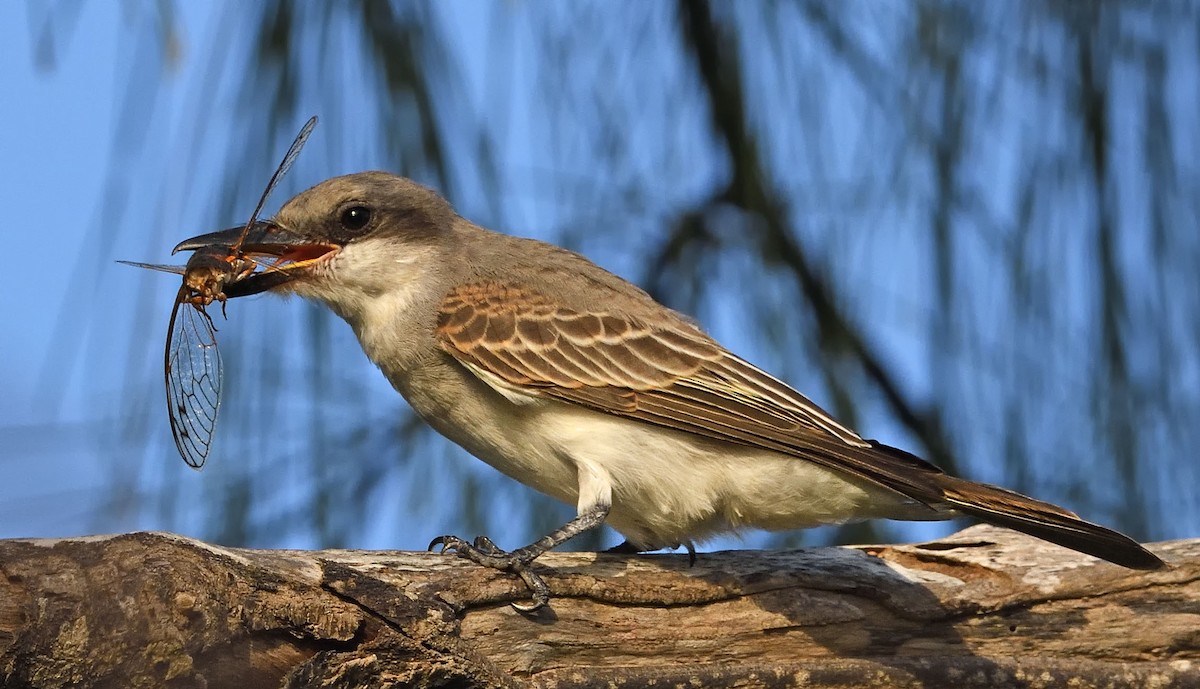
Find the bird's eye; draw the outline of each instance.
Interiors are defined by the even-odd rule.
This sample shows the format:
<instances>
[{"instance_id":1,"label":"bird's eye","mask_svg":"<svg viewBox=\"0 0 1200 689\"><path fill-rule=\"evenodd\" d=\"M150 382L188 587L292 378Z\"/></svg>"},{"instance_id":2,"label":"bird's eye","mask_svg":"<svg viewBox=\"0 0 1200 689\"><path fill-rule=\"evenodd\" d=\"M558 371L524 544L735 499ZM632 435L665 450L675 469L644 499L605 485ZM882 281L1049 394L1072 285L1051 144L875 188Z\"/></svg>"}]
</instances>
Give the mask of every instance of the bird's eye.
<instances>
[{"instance_id":1,"label":"bird's eye","mask_svg":"<svg viewBox=\"0 0 1200 689\"><path fill-rule=\"evenodd\" d=\"M363 229L370 221L373 215L370 208L363 206L357 205L346 208L342 211L340 217L340 222L342 226L349 230L356 231Z\"/></svg>"}]
</instances>

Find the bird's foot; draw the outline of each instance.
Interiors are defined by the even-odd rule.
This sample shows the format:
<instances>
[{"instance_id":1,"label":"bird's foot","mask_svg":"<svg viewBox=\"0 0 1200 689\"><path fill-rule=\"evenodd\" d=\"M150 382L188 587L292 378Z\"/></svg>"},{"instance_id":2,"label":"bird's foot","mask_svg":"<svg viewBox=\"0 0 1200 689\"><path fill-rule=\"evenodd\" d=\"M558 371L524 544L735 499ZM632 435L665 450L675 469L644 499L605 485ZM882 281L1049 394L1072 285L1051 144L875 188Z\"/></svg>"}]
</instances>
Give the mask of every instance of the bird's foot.
<instances>
[{"instance_id":1,"label":"bird's foot","mask_svg":"<svg viewBox=\"0 0 1200 689\"><path fill-rule=\"evenodd\" d=\"M520 577L530 591L532 602L528 604L511 603L513 608L523 613L531 613L548 605L550 598L550 591L548 586L540 576L532 571L531 563L542 552L534 552L527 548L518 549L510 553L501 549L485 536L477 536L472 544L452 534L436 537L430 544L428 550L432 551L440 546L439 553L452 552L479 565L516 574Z\"/></svg>"},{"instance_id":2,"label":"bird's foot","mask_svg":"<svg viewBox=\"0 0 1200 689\"><path fill-rule=\"evenodd\" d=\"M607 553L620 554L639 554L653 549L648 549L640 547L627 540L606 550ZM694 566L697 560L697 556L694 544L690 541L686 541L672 546L671 549L676 549L680 547L684 547L688 553L689 561L689 567Z\"/></svg>"},{"instance_id":3,"label":"bird's foot","mask_svg":"<svg viewBox=\"0 0 1200 689\"><path fill-rule=\"evenodd\" d=\"M620 554L628 554L630 555L639 554L646 551L644 549L634 544L627 540L626 540L621 543L606 550L605 553Z\"/></svg>"}]
</instances>

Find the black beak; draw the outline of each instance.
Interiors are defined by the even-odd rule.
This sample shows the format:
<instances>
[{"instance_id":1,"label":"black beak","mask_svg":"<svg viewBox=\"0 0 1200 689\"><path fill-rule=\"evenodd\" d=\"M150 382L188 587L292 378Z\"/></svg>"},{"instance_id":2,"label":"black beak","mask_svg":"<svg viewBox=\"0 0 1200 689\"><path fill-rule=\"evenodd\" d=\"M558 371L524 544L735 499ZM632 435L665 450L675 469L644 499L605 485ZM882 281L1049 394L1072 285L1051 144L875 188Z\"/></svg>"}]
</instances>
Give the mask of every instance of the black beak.
<instances>
[{"instance_id":1,"label":"black beak","mask_svg":"<svg viewBox=\"0 0 1200 689\"><path fill-rule=\"evenodd\" d=\"M320 244L268 221L257 221L246 231L245 238L240 247L243 251L281 255L286 252L276 250L293 248L298 246ZM190 238L181 242L172 249L172 254L182 251L187 251L216 246L232 247L241 239L246 227L243 225Z\"/></svg>"},{"instance_id":2,"label":"black beak","mask_svg":"<svg viewBox=\"0 0 1200 689\"><path fill-rule=\"evenodd\" d=\"M240 244L239 249L248 256L265 256L277 259L273 264L246 277L226 284L223 291L226 296L232 298L251 295L266 291L299 277L302 268L339 249L336 245L306 237L274 223L266 221L257 221L247 231L244 225L198 236L182 241L173 249L172 253L218 247L226 250Z\"/></svg>"}]
</instances>

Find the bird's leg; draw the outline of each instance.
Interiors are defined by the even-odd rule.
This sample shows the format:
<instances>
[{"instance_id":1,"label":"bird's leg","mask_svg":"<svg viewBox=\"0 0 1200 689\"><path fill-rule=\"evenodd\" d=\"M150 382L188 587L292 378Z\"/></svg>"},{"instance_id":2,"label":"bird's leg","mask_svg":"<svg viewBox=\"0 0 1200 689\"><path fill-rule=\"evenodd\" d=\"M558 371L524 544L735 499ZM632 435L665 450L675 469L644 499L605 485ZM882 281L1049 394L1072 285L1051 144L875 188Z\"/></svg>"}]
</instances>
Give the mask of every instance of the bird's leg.
<instances>
[{"instance_id":1,"label":"bird's leg","mask_svg":"<svg viewBox=\"0 0 1200 689\"><path fill-rule=\"evenodd\" d=\"M452 535L439 536L430 543L429 551L441 545L440 553L451 551L480 565L517 574L526 584L532 595L532 604L526 605L513 603L513 608L526 613L532 612L548 604L550 596L549 588L541 577L532 571L530 565L534 559L572 538L603 523L609 513L610 504L600 503L589 508L559 528L529 545L508 553L499 548L487 536L479 536L471 543Z\"/></svg>"}]
</instances>

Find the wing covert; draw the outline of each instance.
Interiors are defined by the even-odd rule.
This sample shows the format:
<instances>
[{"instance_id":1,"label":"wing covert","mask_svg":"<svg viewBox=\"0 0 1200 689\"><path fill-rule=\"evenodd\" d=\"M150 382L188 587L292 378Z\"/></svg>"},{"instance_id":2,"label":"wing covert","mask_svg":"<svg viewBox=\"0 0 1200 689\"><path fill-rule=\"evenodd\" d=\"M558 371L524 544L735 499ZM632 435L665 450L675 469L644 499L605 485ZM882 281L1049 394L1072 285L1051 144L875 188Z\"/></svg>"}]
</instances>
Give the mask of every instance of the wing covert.
<instances>
[{"instance_id":1,"label":"wing covert","mask_svg":"<svg viewBox=\"0 0 1200 689\"><path fill-rule=\"evenodd\" d=\"M436 331L443 349L466 363L484 369L509 384L534 392L551 388L572 389L610 387L637 390L649 390L669 386L723 356L723 349L700 331L656 327L604 312L581 312L559 306L536 292L502 284L482 283L464 286L451 293L443 302Z\"/></svg>"}]
</instances>

